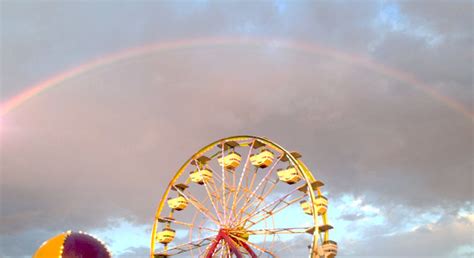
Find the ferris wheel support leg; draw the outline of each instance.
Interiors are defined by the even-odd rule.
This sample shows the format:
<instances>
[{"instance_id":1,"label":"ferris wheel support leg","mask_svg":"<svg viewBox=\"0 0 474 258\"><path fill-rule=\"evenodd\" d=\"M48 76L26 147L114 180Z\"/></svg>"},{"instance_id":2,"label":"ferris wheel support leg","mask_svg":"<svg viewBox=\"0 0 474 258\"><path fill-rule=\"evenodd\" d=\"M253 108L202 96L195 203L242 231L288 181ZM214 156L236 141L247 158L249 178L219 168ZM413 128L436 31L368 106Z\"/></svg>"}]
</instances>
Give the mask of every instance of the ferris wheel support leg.
<instances>
[{"instance_id":1,"label":"ferris wheel support leg","mask_svg":"<svg viewBox=\"0 0 474 258\"><path fill-rule=\"evenodd\" d=\"M235 242L225 231L221 229L217 235L215 239L209 248L209 249L206 255L206 258L212 258L214 253L216 250L218 243L222 240L224 240L230 249L231 253L232 253L238 258L242 258L242 255L238 249L238 248L235 243ZM257 256L253 256L251 257L255 257Z\"/></svg>"},{"instance_id":2,"label":"ferris wheel support leg","mask_svg":"<svg viewBox=\"0 0 474 258\"><path fill-rule=\"evenodd\" d=\"M245 248L252 258L257 258L257 256L253 251L246 243L242 241L242 242L239 243Z\"/></svg>"}]
</instances>

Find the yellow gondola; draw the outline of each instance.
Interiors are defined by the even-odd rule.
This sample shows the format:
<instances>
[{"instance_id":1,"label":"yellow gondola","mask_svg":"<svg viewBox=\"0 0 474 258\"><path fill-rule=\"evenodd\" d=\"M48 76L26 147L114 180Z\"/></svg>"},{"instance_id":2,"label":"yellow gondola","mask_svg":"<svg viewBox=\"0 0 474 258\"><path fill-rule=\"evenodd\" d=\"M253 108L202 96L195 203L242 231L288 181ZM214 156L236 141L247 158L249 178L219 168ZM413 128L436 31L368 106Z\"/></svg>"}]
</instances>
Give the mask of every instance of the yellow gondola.
<instances>
[{"instance_id":1,"label":"yellow gondola","mask_svg":"<svg viewBox=\"0 0 474 258\"><path fill-rule=\"evenodd\" d=\"M258 154L255 154L250 157L250 162L251 160L252 165L257 166L255 167L265 168L272 164L274 158L274 154L270 151L266 149L263 150L263 151Z\"/></svg>"},{"instance_id":2,"label":"yellow gondola","mask_svg":"<svg viewBox=\"0 0 474 258\"><path fill-rule=\"evenodd\" d=\"M332 258L336 256L337 254L338 247L336 242L331 240L328 240L323 242L322 249L324 252L325 257Z\"/></svg>"},{"instance_id":3,"label":"yellow gondola","mask_svg":"<svg viewBox=\"0 0 474 258\"><path fill-rule=\"evenodd\" d=\"M233 169L237 168L240 164L241 160L241 155L237 153L232 151L232 152L224 156L225 157L219 156L218 158L218 162L220 166L222 166L227 169Z\"/></svg>"},{"instance_id":4,"label":"yellow gondola","mask_svg":"<svg viewBox=\"0 0 474 258\"><path fill-rule=\"evenodd\" d=\"M174 230L170 228L166 228L156 234L156 239L159 243L166 244L170 243L174 238L176 233L175 230Z\"/></svg>"},{"instance_id":5,"label":"yellow gondola","mask_svg":"<svg viewBox=\"0 0 474 258\"><path fill-rule=\"evenodd\" d=\"M191 181L202 185L203 184L211 179L212 179L213 174L211 170L207 168L202 168L204 169L198 169L190 173L190 177Z\"/></svg>"},{"instance_id":6,"label":"yellow gondola","mask_svg":"<svg viewBox=\"0 0 474 258\"><path fill-rule=\"evenodd\" d=\"M281 169L277 170L277 174L280 180L289 184L293 184L301 180L301 178L298 173L295 167L291 166L290 166L286 169Z\"/></svg>"},{"instance_id":7,"label":"yellow gondola","mask_svg":"<svg viewBox=\"0 0 474 258\"><path fill-rule=\"evenodd\" d=\"M309 202L305 200L301 201L300 202L300 206L306 214L311 215L313 214L313 208Z\"/></svg>"},{"instance_id":8,"label":"yellow gondola","mask_svg":"<svg viewBox=\"0 0 474 258\"><path fill-rule=\"evenodd\" d=\"M188 202L185 197L181 196L174 198L169 198L167 201L168 206L172 209L180 211L186 208L188 204Z\"/></svg>"},{"instance_id":9,"label":"yellow gondola","mask_svg":"<svg viewBox=\"0 0 474 258\"><path fill-rule=\"evenodd\" d=\"M318 215L321 215L326 213L328 205L328 201L327 198L321 195L318 195L316 198L316 209L318 213Z\"/></svg>"}]
</instances>

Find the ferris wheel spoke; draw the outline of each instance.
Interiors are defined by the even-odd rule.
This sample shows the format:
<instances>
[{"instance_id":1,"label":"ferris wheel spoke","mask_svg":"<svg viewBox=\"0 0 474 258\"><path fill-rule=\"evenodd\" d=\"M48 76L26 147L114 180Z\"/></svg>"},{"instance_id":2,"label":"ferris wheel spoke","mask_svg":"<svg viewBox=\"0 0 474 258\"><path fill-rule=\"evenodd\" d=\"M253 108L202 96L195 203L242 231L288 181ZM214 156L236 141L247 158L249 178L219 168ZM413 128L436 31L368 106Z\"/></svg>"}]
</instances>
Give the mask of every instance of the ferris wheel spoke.
<instances>
[{"instance_id":1,"label":"ferris wheel spoke","mask_svg":"<svg viewBox=\"0 0 474 258\"><path fill-rule=\"evenodd\" d=\"M251 189L253 185L257 174L258 168L259 167L255 167L255 168L250 184L247 184L247 186L242 188L241 190L242 192L241 196L238 198L237 203L238 204L242 201L240 200L247 199L253 191ZM244 203L244 204L240 206L239 210L236 213L237 215L233 222L234 223L240 220L245 212L244 206L245 202ZM256 197L259 198L259 196Z\"/></svg>"},{"instance_id":2,"label":"ferris wheel spoke","mask_svg":"<svg viewBox=\"0 0 474 258\"><path fill-rule=\"evenodd\" d=\"M245 190L252 189L255 182L256 176L257 176L258 168L259 167L255 167L255 169L251 179L249 183L248 179L250 178L246 177L246 187L244 188ZM241 195L236 202L236 204L240 203L241 199L246 198L248 198L249 194L252 191L245 191L245 195ZM254 140L250 149L250 151L251 151L254 145L256 140ZM246 163L249 161L249 157L248 156ZM246 169L246 167L243 168Z\"/></svg>"},{"instance_id":3,"label":"ferris wheel spoke","mask_svg":"<svg viewBox=\"0 0 474 258\"><path fill-rule=\"evenodd\" d=\"M238 198L236 202L236 207L243 199L247 199L252 191L251 190L257 175L258 169L258 167L255 167L254 172L250 181L250 184L248 181L248 177L245 179L247 179L246 186L242 188L241 189L243 193ZM242 209L241 209L236 213L240 215L242 211Z\"/></svg>"},{"instance_id":4,"label":"ferris wheel spoke","mask_svg":"<svg viewBox=\"0 0 474 258\"><path fill-rule=\"evenodd\" d=\"M161 253L157 253L157 255L162 255L173 256L192 251L201 247L209 245L212 241L213 236L200 239L181 244L175 246L170 248L167 248L166 252Z\"/></svg>"},{"instance_id":5,"label":"ferris wheel spoke","mask_svg":"<svg viewBox=\"0 0 474 258\"><path fill-rule=\"evenodd\" d=\"M200 226L196 226L192 223L185 222L176 220L177 219L166 217L161 217L157 220L163 221L161 222L171 223L184 226L191 228L199 229L201 230L205 230L213 232L219 232L217 231L219 230L206 227Z\"/></svg>"},{"instance_id":6,"label":"ferris wheel spoke","mask_svg":"<svg viewBox=\"0 0 474 258\"><path fill-rule=\"evenodd\" d=\"M214 197L209 190L210 186L208 188L208 182L205 181L203 185L204 185L205 188L208 195L208 197L216 213L219 223L220 225L223 221L221 217L221 215L217 207L214 202ZM201 170L200 166L197 166L198 170L201 171ZM194 160L196 165L197 163L198 165L198 161L196 160Z\"/></svg>"},{"instance_id":7,"label":"ferris wheel spoke","mask_svg":"<svg viewBox=\"0 0 474 258\"><path fill-rule=\"evenodd\" d=\"M189 192L185 194L184 191L180 190L181 189L176 189L183 197L187 199L189 203L190 203L199 211L205 216L212 221L217 225L221 225L220 224L217 218L214 217L204 205L200 203L197 199L192 196Z\"/></svg>"},{"instance_id":8,"label":"ferris wheel spoke","mask_svg":"<svg viewBox=\"0 0 474 258\"><path fill-rule=\"evenodd\" d=\"M234 225L235 224L242 221L242 217L247 216L245 217L253 215L248 211L248 209L250 207L241 206L239 210L236 214L238 214L234 220L232 224ZM260 194L255 194L255 197L259 200L263 199L263 196L259 195ZM250 192L251 192L250 190L246 189L244 190Z\"/></svg>"},{"instance_id":9,"label":"ferris wheel spoke","mask_svg":"<svg viewBox=\"0 0 474 258\"><path fill-rule=\"evenodd\" d=\"M194 231L193 229L195 228L190 228L190 230L188 232L188 237L189 241L187 242L192 242L193 240L193 235ZM196 219L199 213L200 212L195 211L190 224L195 225ZM199 230L199 234L198 238L201 238L201 230ZM193 251L191 248L190 253L191 251L191 256L193 256ZM202 222L201 224L197 227L202 226ZM198 249L200 249L199 247Z\"/></svg>"},{"instance_id":10,"label":"ferris wheel spoke","mask_svg":"<svg viewBox=\"0 0 474 258\"><path fill-rule=\"evenodd\" d=\"M247 156L242 173L241 173L238 185L234 192L232 206L230 213L230 217L232 217L232 214L236 214L235 211L237 203L237 195L240 190L245 173L246 175L247 168L249 164L250 158L255 141L256 140L253 140L249 148L249 150ZM235 172L234 175L235 177Z\"/></svg>"},{"instance_id":11,"label":"ferris wheel spoke","mask_svg":"<svg viewBox=\"0 0 474 258\"><path fill-rule=\"evenodd\" d=\"M210 250L211 249L215 247L214 253L213 257L214 256L220 252L221 252L223 247L222 242L224 241L215 242L216 240L214 236L213 238L212 236L211 241L207 247L203 250L199 252L198 257L204 257Z\"/></svg>"},{"instance_id":12,"label":"ferris wheel spoke","mask_svg":"<svg viewBox=\"0 0 474 258\"><path fill-rule=\"evenodd\" d=\"M241 209L241 210L246 209L251 205L251 201L255 196L260 187L266 182L281 159L283 156L282 154L274 164L273 165L271 168L260 181L254 190L246 199Z\"/></svg>"},{"instance_id":13,"label":"ferris wheel spoke","mask_svg":"<svg viewBox=\"0 0 474 258\"><path fill-rule=\"evenodd\" d=\"M245 231L250 235L266 235L285 234L304 234L309 232L314 228L312 227L299 227L295 228L275 228L267 229L249 230Z\"/></svg>"},{"instance_id":14,"label":"ferris wheel spoke","mask_svg":"<svg viewBox=\"0 0 474 258\"><path fill-rule=\"evenodd\" d=\"M214 192L210 194L214 194L218 202L217 202L222 208L221 216L223 212L223 210L230 211L231 207L227 206L224 206L224 202L223 201L224 197L220 195L221 190L214 190ZM208 181L211 183L207 185L212 185L213 190L214 189L218 189L218 185L221 183L220 179L216 178L217 184L215 183L214 178ZM226 186L227 191L225 192L225 196L228 197L230 197L232 193L233 192L231 187L226 185L225 188ZM224 223L224 220L221 221ZM217 204L215 205L218 206Z\"/></svg>"},{"instance_id":15,"label":"ferris wheel spoke","mask_svg":"<svg viewBox=\"0 0 474 258\"><path fill-rule=\"evenodd\" d=\"M232 191L232 186L231 186L226 182L224 181L220 175L216 173L210 181L213 181L214 179L214 183L218 183L214 186L216 187L216 192L219 188L218 185L224 185L224 186L228 193ZM220 189L219 191L221 191Z\"/></svg>"},{"instance_id":16,"label":"ferris wheel spoke","mask_svg":"<svg viewBox=\"0 0 474 258\"><path fill-rule=\"evenodd\" d=\"M220 223L222 223L223 222L220 211L219 210L214 202L214 198L209 189L211 187L208 187L208 182L204 183L205 188L212 205ZM219 200L218 198L217 200Z\"/></svg>"},{"instance_id":17,"label":"ferris wheel spoke","mask_svg":"<svg viewBox=\"0 0 474 258\"><path fill-rule=\"evenodd\" d=\"M253 211L247 212L250 214L255 214L258 210L259 207L263 204L265 200L273 191L277 185L278 181L267 180L270 181L272 184L270 188L267 192L262 192L262 196L261 194L257 199L258 200L255 206L252 210ZM242 212L241 215L243 214ZM263 190L265 190L264 188Z\"/></svg>"},{"instance_id":18,"label":"ferris wheel spoke","mask_svg":"<svg viewBox=\"0 0 474 258\"><path fill-rule=\"evenodd\" d=\"M240 220L245 210L247 210L252 204L251 200L257 198L257 200L261 200L258 202L263 202L263 201L266 197L265 195L265 197L261 195L257 194L257 192L261 186L265 183L265 187L270 180L269 179L269 177L281 159L282 159L283 155L281 155L278 160L277 160L266 174L261 180L254 190L248 195L247 195L246 199L244 203L239 210L238 214L240 214L239 220ZM273 190L274 186L273 186L271 190ZM267 193L270 194L270 193L271 192Z\"/></svg>"},{"instance_id":19,"label":"ferris wheel spoke","mask_svg":"<svg viewBox=\"0 0 474 258\"><path fill-rule=\"evenodd\" d=\"M277 236L278 240L281 242L278 244L282 247L275 251L278 253L279 253L284 250L291 249L293 248L287 243L287 241L282 240L279 234L273 236Z\"/></svg>"},{"instance_id":20,"label":"ferris wheel spoke","mask_svg":"<svg viewBox=\"0 0 474 258\"><path fill-rule=\"evenodd\" d=\"M263 253L265 253L273 257L277 257L273 252L256 244L249 241L245 239L238 237L234 237L237 239L242 242L246 244L250 247L252 247Z\"/></svg>"},{"instance_id":21,"label":"ferris wheel spoke","mask_svg":"<svg viewBox=\"0 0 474 258\"><path fill-rule=\"evenodd\" d=\"M202 238L202 235L204 235L202 230L198 230L198 238ZM203 220L202 220L199 225L200 226L201 226L207 221ZM199 252L201 252L201 247L198 247ZM209 237L212 238L212 237L213 236Z\"/></svg>"},{"instance_id":22,"label":"ferris wheel spoke","mask_svg":"<svg viewBox=\"0 0 474 258\"><path fill-rule=\"evenodd\" d=\"M226 196L225 188L226 190L225 172L225 168L223 164L222 167L222 198L223 216L223 221L227 220L226 219L226 201L225 194ZM224 150L225 142L224 140L221 144L221 157L224 158Z\"/></svg>"},{"instance_id":23,"label":"ferris wheel spoke","mask_svg":"<svg viewBox=\"0 0 474 258\"><path fill-rule=\"evenodd\" d=\"M275 246L275 237L277 236L279 239L279 235L273 234L275 235L272 235L271 251L272 250L274 250ZM275 228L275 218L273 217L272 216L271 221L273 228ZM268 222L267 224L265 219L265 228L267 228L267 226ZM266 238L267 235L266 234L264 238Z\"/></svg>"},{"instance_id":24,"label":"ferris wheel spoke","mask_svg":"<svg viewBox=\"0 0 474 258\"><path fill-rule=\"evenodd\" d=\"M267 219L271 216L273 216L276 214L277 214L289 206L299 201L305 197L303 196L302 196L295 199L285 203L284 206L277 208L275 207L269 211L265 211L260 214L259 213L260 218L257 218L256 222L249 219L245 222L251 225L245 227L248 228L257 224Z\"/></svg>"},{"instance_id":25,"label":"ferris wheel spoke","mask_svg":"<svg viewBox=\"0 0 474 258\"><path fill-rule=\"evenodd\" d=\"M300 187L297 187L286 194L275 200L265 205L261 208L252 213L250 213L245 218L240 221L244 223L244 226L248 221L252 226L265 219L275 214L294 203L300 200L306 196L306 193L303 193L303 195L294 199L287 201L287 199L297 192L298 192ZM263 216L263 218L260 218L257 222L249 220L258 216ZM277 209L282 203L284 204L281 208Z\"/></svg>"}]
</instances>

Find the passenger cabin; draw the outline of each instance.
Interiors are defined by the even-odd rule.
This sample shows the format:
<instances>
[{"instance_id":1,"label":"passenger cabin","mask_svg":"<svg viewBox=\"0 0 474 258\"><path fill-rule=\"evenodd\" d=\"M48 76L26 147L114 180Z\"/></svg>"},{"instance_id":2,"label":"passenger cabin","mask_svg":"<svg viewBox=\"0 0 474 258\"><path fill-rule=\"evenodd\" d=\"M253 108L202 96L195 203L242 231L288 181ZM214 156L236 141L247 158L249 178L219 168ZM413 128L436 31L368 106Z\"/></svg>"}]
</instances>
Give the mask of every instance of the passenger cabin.
<instances>
[{"instance_id":1,"label":"passenger cabin","mask_svg":"<svg viewBox=\"0 0 474 258\"><path fill-rule=\"evenodd\" d=\"M188 204L188 202L185 197L181 196L174 198L168 198L167 203L170 208L176 210L180 211L186 208Z\"/></svg>"},{"instance_id":2,"label":"passenger cabin","mask_svg":"<svg viewBox=\"0 0 474 258\"><path fill-rule=\"evenodd\" d=\"M170 228L166 228L162 231L158 232L156 236L156 241L160 242L158 243L166 244L170 243L174 238L176 233L175 230L174 230Z\"/></svg>"},{"instance_id":3,"label":"passenger cabin","mask_svg":"<svg viewBox=\"0 0 474 258\"><path fill-rule=\"evenodd\" d=\"M308 201L304 200L300 201L300 206L306 214L311 215L313 214L313 209L311 205Z\"/></svg>"},{"instance_id":4,"label":"passenger cabin","mask_svg":"<svg viewBox=\"0 0 474 258\"><path fill-rule=\"evenodd\" d=\"M271 165L273 161L274 157L274 156L273 152L269 151L268 149L264 149L258 154L254 154L250 156L250 160L252 164L253 165L257 167L264 168L265 168Z\"/></svg>"},{"instance_id":5,"label":"passenger cabin","mask_svg":"<svg viewBox=\"0 0 474 258\"><path fill-rule=\"evenodd\" d=\"M213 174L211 170L207 168L202 168L204 169L198 169L190 173L190 178L192 182L197 183L201 185L210 180L211 179L212 179Z\"/></svg>"},{"instance_id":6,"label":"passenger cabin","mask_svg":"<svg viewBox=\"0 0 474 258\"><path fill-rule=\"evenodd\" d=\"M323 242L322 249L324 252L324 257L331 258L335 257L337 254L338 247L336 242L331 240L328 240Z\"/></svg>"},{"instance_id":7,"label":"passenger cabin","mask_svg":"<svg viewBox=\"0 0 474 258\"><path fill-rule=\"evenodd\" d=\"M219 165L224 167L224 168L233 170L239 166L241 161L241 155L233 151L224 156L220 156L218 157L218 161Z\"/></svg>"},{"instance_id":8,"label":"passenger cabin","mask_svg":"<svg viewBox=\"0 0 474 258\"><path fill-rule=\"evenodd\" d=\"M301 180L301 179L295 167L291 166L290 166L286 169L281 169L277 170L277 174L280 180L289 184L293 184L296 183Z\"/></svg>"},{"instance_id":9,"label":"passenger cabin","mask_svg":"<svg viewBox=\"0 0 474 258\"><path fill-rule=\"evenodd\" d=\"M321 215L326 213L328 205L328 201L327 198L321 195L318 195L316 198L316 209L318 213L318 215Z\"/></svg>"}]
</instances>

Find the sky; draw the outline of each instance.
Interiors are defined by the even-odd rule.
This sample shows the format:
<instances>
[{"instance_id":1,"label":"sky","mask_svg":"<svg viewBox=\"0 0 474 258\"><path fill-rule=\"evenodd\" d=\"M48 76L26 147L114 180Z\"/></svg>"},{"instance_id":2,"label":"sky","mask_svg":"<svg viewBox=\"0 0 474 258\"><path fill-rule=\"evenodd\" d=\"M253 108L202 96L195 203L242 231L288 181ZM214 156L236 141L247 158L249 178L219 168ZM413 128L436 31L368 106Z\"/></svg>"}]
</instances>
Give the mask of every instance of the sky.
<instances>
[{"instance_id":1,"label":"sky","mask_svg":"<svg viewBox=\"0 0 474 258\"><path fill-rule=\"evenodd\" d=\"M467 1L163 1L18 1L0 0L1 102L3 109L14 98L35 86L71 71L80 70L2 114L0 122L0 215L0 257L30 257L44 240L69 229L93 233L106 242L116 257L146 257L149 252L149 240L155 209L168 182L184 161L202 146L222 137L241 134L265 136L287 148L301 152L306 163L325 184L324 190L330 200L329 219L335 228L332 237L339 245L341 257L470 257L474 256L473 167L473 112L473 1ZM298 249L299 240L290 242Z\"/></svg>"}]
</instances>

